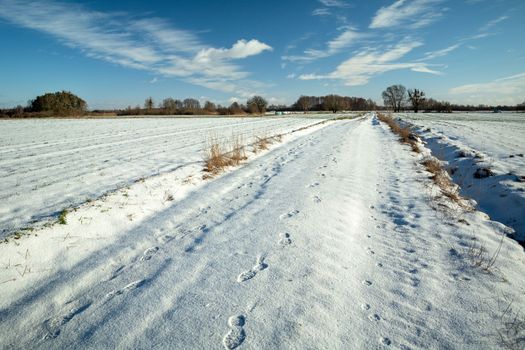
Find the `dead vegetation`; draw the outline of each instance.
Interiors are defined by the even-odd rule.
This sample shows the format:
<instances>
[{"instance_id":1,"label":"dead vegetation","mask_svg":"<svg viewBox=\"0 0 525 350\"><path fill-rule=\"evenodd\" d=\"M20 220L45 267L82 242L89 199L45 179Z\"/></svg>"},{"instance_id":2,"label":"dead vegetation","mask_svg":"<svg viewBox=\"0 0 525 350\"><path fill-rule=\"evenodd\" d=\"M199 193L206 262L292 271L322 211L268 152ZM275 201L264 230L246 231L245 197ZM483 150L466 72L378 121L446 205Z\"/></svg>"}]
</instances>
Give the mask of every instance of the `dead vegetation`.
<instances>
[{"instance_id":1,"label":"dead vegetation","mask_svg":"<svg viewBox=\"0 0 525 350\"><path fill-rule=\"evenodd\" d=\"M253 146L254 152L256 153L263 150L267 150L270 144L271 146L272 142L272 138L266 137L256 137L256 140Z\"/></svg>"},{"instance_id":2,"label":"dead vegetation","mask_svg":"<svg viewBox=\"0 0 525 350\"><path fill-rule=\"evenodd\" d=\"M507 302L503 309L501 312L500 325L497 330L500 339L500 343L503 348L506 349L516 350L525 348L525 318L523 314L521 314L520 310L514 310L512 302Z\"/></svg>"},{"instance_id":3,"label":"dead vegetation","mask_svg":"<svg viewBox=\"0 0 525 350\"><path fill-rule=\"evenodd\" d=\"M431 178L436 186L438 186L442 194L453 201L458 204L463 205L463 200L459 194L458 187L451 179L448 173L443 167L441 161L434 157L425 157L421 163L429 173L432 173Z\"/></svg>"},{"instance_id":4,"label":"dead vegetation","mask_svg":"<svg viewBox=\"0 0 525 350\"><path fill-rule=\"evenodd\" d=\"M238 165L247 159L245 147L241 136L234 136L227 142L220 142L218 138L216 137L211 138L207 145L204 157L204 161L205 165L204 170L207 174L204 175L204 178L209 178L222 172L225 168Z\"/></svg>"},{"instance_id":5,"label":"dead vegetation","mask_svg":"<svg viewBox=\"0 0 525 350\"><path fill-rule=\"evenodd\" d=\"M434 157L430 156L425 158L420 162L431 175L433 182L440 190L443 195L448 198L461 209L470 209L470 207L459 194L459 188L452 180L447 170L443 166L442 162ZM389 126L392 132L399 136L400 142L410 145L413 151L417 153L421 152L419 145L419 137L408 127L403 127L398 124L391 115L378 113L378 119Z\"/></svg>"},{"instance_id":6,"label":"dead vegetation","mask_svg":"<svg viewBox=\"0 0 525 350\"><path fill-rule=\"evenodd\" d=\"M380 113L377 114L379 120L383 122L388 125L393 133L399 136L401 142L410 145L414 152L419 153L420 151L418 144L418 137L411 131L409 127L402 127L395 121L391 115Z\"/></svg>"},{"instance_id":7,"label":"dead vegetation","mask_svg":"<svg viewBox=\"0 0 525 350\"><path fill-rule=\"evenodd\" d=\"M504 239L507 236L502 232L498 246L494 252L490 254L484 245L473 237L470 245L468 246L466 254L470 264L473 267L479 268L486 272L490 272L494 266L500 254Z\"/></svg>"}]
</instances>

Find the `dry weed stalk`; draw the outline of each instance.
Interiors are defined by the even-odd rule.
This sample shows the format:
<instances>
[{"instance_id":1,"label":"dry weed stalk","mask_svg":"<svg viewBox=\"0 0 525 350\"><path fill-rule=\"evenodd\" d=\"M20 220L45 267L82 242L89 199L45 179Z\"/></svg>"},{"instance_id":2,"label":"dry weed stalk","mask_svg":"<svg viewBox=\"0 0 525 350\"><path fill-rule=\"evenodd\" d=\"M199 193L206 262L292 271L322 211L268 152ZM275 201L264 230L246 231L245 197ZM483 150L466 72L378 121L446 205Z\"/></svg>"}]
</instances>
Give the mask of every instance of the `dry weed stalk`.
<instances>
[{"instance_id":1,"label":"dry weed stalk","mask_svg":"<svg viewBox=\"0 0 525 350\"><path fill-rule=\"evenodd\" d=\"M204 170L208 174L203 177L208 178L218 174L226 168L232 166L237 166L243 161L247 159L242 137L240 136L232 136L228 146L219 142L217 138L213 138L209 141L205 151L204 160L205 165Z\"/></svg>"},{"instance_id":2,"label":"dry weed stalk","mask_svg":"<svg viewBox=\"0 0 525 350\"><path fill-rule=\"evenodd\" d=\"M504 239L506 237L505 233L502 233L498 246L492 255L488 255L488 252L485 246L481 243L477 243L473 237L472 244L470 244L467 250L467 255L469 259L471 266L480 268L487 272L489 272L495 264L500 254Z\"/></svg>"},{"instance_id":3,"label":"dry weed stalk","mask_svg":"<svg viewBox=\"0 0 525 350\"><path fill-rule=\"evenodd\" d=\"M420 151L417 142L417 136L411 132L410 128L406 127L402 127L393 119L391 115L379 113L377 115L379 120L383 122L389 126L393 133L397 134L400 138L400 141L411 146L412 150L417 153L421 152Z\"/></svg>"}]
</instances>

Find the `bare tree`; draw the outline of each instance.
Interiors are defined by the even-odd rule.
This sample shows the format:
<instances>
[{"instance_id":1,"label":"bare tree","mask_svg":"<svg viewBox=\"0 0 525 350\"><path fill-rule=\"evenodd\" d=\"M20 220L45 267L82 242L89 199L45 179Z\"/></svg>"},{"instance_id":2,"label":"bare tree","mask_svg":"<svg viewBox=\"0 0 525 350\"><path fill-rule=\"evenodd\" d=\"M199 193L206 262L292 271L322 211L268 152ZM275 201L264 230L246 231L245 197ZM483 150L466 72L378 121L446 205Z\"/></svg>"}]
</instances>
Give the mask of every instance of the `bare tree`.
<instances>
[{"instance_id":1,"label":"bare tree","mask_svg":"<svg viewBox=\"0 0 525 350\"><path fill-rule=\"evenodd\" d=\"M328 95L324 97L323 106L324 110L329 110L335 113L343 107L343 99L341 96L333 95Z\"/></svg>"},{"instance_id":2,"label":"bare tree","mask_svg":"<svg viewBox=\"0 0 525 350\"><path fill-rule=\"evenodd\" d=\"M170 113L174 113L178 108L179 107L177 103L178 100L174 100L174 99L170 97L163 100L162 104L162 108L167 112Z\"/></svg>"},{"instance_id":3,"label":"bare tree","mask_svg":"<svg viewBox=\"0 0 525 350\"><path fill-rule=\"evenodd\" d=\"M154 102L152 98L153 97L148 97L145 101L144 105L145 109L150 110L152 110L154 107Z\"/></svg>"},{"instance_id":4,"label":"bare tree","mask_svg":"<svg viewBox=\"0 0 525 350\"><path fill-rule=\"evenodd\" d=\"M424 103L425 99L425 94L422 90L414 89L415 90L410 89L409 91L408 89L408 96L413 108L415 113L418 113L420 106Z\"/></svg>"},{"instance_id":5,"label":"bare tree","mask_svg":"<svg viewBox=\"0 0 525 350\"><path fill-rule=\"evenodd\" d=\"M263 114L266 112L266 108L268 104L268 103L263 97L259 96L254 96L248 100L247 103L248 109L249 109L251 113L259 113Z\"/></svg>"},{"instance_id":6,"label":"bare tree","mask_svg":"<svg viewBox=\"0 0 525 350\"><path fill-rule=\"evenodd\" d=\"M239 104L237 103L239 102L234 101L230 106L228 109L229 114L235 115L238 114L243 114L243 110Z\"/></svg>"},{"instance_id":7,"label":"bare tree","mask_svg":"<svg viewBox=\"0 0 525 350\"><path fill-rule=\"evenodd\" d=\"M382 94L385 106L392 108L394 112L399 112L403 106L406 100L406 89L403 85L397 84L398 85L393 85L387 88Z\"/></svg>"},{"instance_id":8,"label":"bare tree","mask_svg":"<svg viewBox=\"0 0 525 350\"><path fill-rule=\"evenodd\" d=\"M200 103L198 100L191 98L186 98L183 102L183 108L189 111L193 112L197 110L200 110Z\"/></svg>"},{"instance_id":9,"label":"bare tree","mask_svg":"<svg viewBox=\"0 0 525 350\"><path fill-rule=\"evenodd\" d=\"M212 113L216 112L217 109L215 104L209 101L206 101L204 105L204 110L208 112Z\"/></svg>"},{"instance_id":10,"label":"bare tree","mask_svg":"<svg viewBox=\"0 0 525 350\"><path fill-rule=\"evenodd\" d=\"M296 103L297 107L301 109L306 113L309 110L310 106L310 98L306 96L300 96Z\"/></svg>"}]
</instances>

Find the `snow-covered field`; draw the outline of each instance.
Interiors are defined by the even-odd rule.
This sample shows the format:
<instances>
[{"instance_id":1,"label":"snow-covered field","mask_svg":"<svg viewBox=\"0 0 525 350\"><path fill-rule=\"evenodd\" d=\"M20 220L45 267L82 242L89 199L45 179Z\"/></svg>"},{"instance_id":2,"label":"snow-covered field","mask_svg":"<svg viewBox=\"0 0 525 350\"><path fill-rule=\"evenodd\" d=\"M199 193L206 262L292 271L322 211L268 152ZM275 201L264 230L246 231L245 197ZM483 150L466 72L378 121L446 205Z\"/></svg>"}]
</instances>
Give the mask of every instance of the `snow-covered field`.
<instances>
[{"instance_id":1,"label":"snow-covered field","mask_svg":"<svg viewBox=\"0 0 525 350\"><path fill-rule=\"evenodd\" d=\"M200 163L207 140L211 138L227 140L233 135L241 135L245 142L251 142L255 136L262 137L283 133L318 122L316 118L333 117L320 115L313 118L202 118L133 118L113 120L104 119L82 120L45 119L39 120L0 120L0 220L0 238L32 223L57 214L65 208L78 205L89 199L94 199L108 192L128 185L139 179Z\"/></svg>"},{"instance_id":2,"label":"snow-covered field","mask_svg":"<svg viewBox=\"0 0 525 350\"><path fill-rule=\"evenodd\" d=\"M525 114L515 113L464 113L442 114L418 114L411 113L395 115L419 127L418 131L424 138L435 156L447 162L452 172L452 177L462 188L462 194L477 201L480 209L488 214L494 219L514 228L516 232L515 237L525 243ZM490 169L492 176L480 179L475 178L474 174L479 169Z\"/></svg>"},{"instance_id":3,"label":"snow-covered field","mask_svg":"<svg viewBox=\"0 0 525 350\"><path fill-rule=\"evenodd\" d=\"M327 122L285 136L267 151L251 155L246 163L213 179L203 180L198 167L156 175L83 205L67 215L67 225L48 226L0 245L0 348L66 349L71 348L259 349L469 349L524 348L525 254L517 241L503 237L509 228L478 211L461 211L429 196L430 178L420 163L422 155L399 143L387 127L370 114L363 118ZM313 122L289 120L296 126Z\"/></svg>"}]
</instances>

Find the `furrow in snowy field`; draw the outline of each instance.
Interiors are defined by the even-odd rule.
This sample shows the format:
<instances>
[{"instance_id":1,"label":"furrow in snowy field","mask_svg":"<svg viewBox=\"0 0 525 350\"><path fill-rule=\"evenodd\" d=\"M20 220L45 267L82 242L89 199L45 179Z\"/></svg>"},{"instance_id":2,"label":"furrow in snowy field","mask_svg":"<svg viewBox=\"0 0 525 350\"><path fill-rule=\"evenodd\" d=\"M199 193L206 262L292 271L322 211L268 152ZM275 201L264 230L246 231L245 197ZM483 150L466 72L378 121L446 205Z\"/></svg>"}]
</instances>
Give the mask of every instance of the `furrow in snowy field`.
<instances>
[{"instance_id":1,"label":"furrow in snowy field","mask_svg":"<svg viewBox=\"0 0 525 350\"><path fill-rule=\"evenodd\" d=\"M1 121L0 136L2 143L0 150L0 176L3 180L0 186L0 237L21 229L32 223L55 215L64 208L77 205L116 189L121 188L139 179L167 172L201 162L206 142L210 137L224 143L234 135L240 136L247 143L252 141L255 136L267 136L286 132L318 122L317 118L275 118L154 118L111 120L39 120Z\"/></svg>"},{"instance_id":2,"label":"furrow in snowy field","mask_svg":"<svg viewBox=\"0 0 525 350\"><path fill-rule=\"evenodd\" d=\"M94 347L155 348L377 348L388 345L398 348L462 348L473 349L498 347L507 304L524 305L523 251L513 240L500 240L503 225L487 220L481 212L465 213L458 218L436 211L428 200L428 175L418 163L420 157L398 142L386 127L368 118L359 120L334 122L296 136L239 168L194 189L127 229L94 222L53 227L42 233L0 246L0 256L12 258L1 273L0 292L3 296L0 307L1 346L41 348ZM471 246L482 246L491 255L502 241L502 248L493 269L486 271L471 262ZM61 259L46 260L52 250L62 250ZM117 230L93 240L96 230ZM130 193L141 194L137 184L130 188ZM33 276L35 272L47 275L43 280ZM44 243L55 238L52 246ZM142 198L133 196L133 203Z\"/></svg>"}]
</instances>

